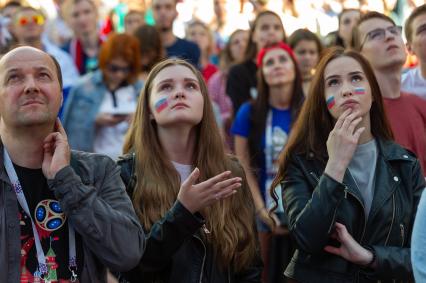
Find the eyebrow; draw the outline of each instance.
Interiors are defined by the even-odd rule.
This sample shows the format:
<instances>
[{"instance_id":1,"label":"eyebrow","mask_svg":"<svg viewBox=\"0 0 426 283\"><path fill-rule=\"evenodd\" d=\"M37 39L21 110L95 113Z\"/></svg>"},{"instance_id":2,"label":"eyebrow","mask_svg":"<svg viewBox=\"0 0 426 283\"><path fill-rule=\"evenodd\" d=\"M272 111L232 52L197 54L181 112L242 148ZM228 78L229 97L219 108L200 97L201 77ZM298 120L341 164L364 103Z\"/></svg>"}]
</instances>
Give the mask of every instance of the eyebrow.
<instances>
[{"instance_id":1,"label":"eyebrow","mask_svg":"<svg viewBox=\"0 0 426 283\"><path fill-rule=\"evenodd\" d=\"M418 32L418 31L426 26L426 23L423 24L417 27L416 32Z\"/></svg>"},{"instance_id":2,"label":"eyebrow","mask_svg":"<svg viewBox=\"0 0 426 283\"><path fill-rule=\"evenodd\" d=\"M352 71L354 72L349 72L348 75L361 74L365 74L361 71ZM326 81L333 78L337 78L341 76L342 75L333 75L329 76L325 79Z\"/></svg>"},{"instance_id":3,"label":"eyebrow","mask_svg":"<svg viewBox=\"0 0 426 283\"><path fill-rule=\"evenodd\" d=\"M161 81L157 84L160 84L174 82L174 79L166 79ZM190 78L184 78L184 82L189 82L187 81L194 82L198 83L198 80Z\"/></svg>"},{"instance_id":4,"label":"eyebrow","mask_svg":"<svg viewBox=\"0 0 426 283\"><path fill-rule=\"evenodd\" d=\"M43 71L43 70L47 71L52 72L49 68L42 66L38 67L34 67L31 69L34 69L38 71ZM22 70L21 68L11 68L6 70L7 73L18 72Z\"/></svg>"}]
</instances>

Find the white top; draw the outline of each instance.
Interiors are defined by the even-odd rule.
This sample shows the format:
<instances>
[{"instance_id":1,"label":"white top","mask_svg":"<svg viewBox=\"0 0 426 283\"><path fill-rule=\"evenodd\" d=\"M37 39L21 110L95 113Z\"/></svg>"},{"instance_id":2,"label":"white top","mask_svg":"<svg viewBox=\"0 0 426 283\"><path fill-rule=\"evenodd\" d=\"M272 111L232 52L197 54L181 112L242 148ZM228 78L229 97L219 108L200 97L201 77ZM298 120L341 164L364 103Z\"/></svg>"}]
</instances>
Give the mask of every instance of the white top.
<instances>
[{"instance_id":1,"label":"white top","mask_svg":"<svg viewBox=\"0 0 426 283\"><path fill-rule=\"evenodd\" d=\"M193 170L192 165L188 165L182 164L172 161L172 163L179 174L181 179L181 183L182 183L188 178L192 171Z\"/></svg>"},{"instance_id":2,"label":"white top","mask_svg":"<svg viewBox=\"0 0 426 283\"><path fill-rule=\"evenodd\" d=\"M420 66L417 67L409 70L403 74L402 73L401 90L402 92L416 95L424 99L426 99L426 78L423 78L422 74L421 73Z\"/></svg>"},{"instance_id":3,"label":"white top","mask_svg":"<svg viewBox=\"0 0 426 283\"><path fill-rule=\"evenodd\" d=\"M124 137L129 127L129 123L126 120L114 126L110 126L98 127L96 133L94 144L94 152L107 155L115 160L122 154L122 148L124 141ZM117 104L115 108L114 105L112 95L109 91L105 94L100 108L99 113L120 114L131 114L135 112L137 103L134 86L130 85L129 86L123 87L115 91L115 95Z\"/></svg>"}]
</instances>

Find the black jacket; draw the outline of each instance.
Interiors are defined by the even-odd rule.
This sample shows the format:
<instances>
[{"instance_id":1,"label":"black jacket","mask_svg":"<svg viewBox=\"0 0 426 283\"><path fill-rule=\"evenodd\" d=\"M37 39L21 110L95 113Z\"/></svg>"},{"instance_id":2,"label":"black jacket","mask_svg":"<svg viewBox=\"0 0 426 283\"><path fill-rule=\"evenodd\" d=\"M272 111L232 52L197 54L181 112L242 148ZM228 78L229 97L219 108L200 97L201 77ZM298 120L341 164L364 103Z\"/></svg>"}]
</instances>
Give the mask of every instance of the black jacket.
<instances>
[{"instance_id":1,"label":"black jacket","mask_svg":"<svg viewBox=\"0 0 426 283\"><path fill-rule=\"evenodd\" d=\"M287 175L281 185L285 209L288 215L290 231L296 242L297 249L284 274L300 282L372 282L392 280L407 281L412 280L412 270L410 258L410 242L413 223L420 196L425 185L425 181L418 161L414 155L393 142L378 141L378 155L374 196L369 216L365 216L361 194L347 170L343 182L340 183L323 173L326 166L311 153L307 155L293 155L289 164ZM377 256L378 267L374 270L360 267L341 258L323 251L324 247L329 244L336 245L329 237L336 222L342 223L359 244L373 248Z\"/></svg>"},{"instance_id":2,"label":"black jacket","mask_svg":"<svg viewBox=\"0 0 426 283\"><path fill-rule=\"evenodd\" d=\"M229 71L226 86L226 91L227 95L231 98L233 105L234 116L237 115L238 110L243 103L257 96L257 81L256 77L257 67L253 60L249 60L243 62L239 64L234 65Z\"/></svg>"},{"instance_id":3,"label":"black jacket","mask_svg":"<svg viewBox=\"0 0 426 283\"><path fill-rule=\"evenodd\" d=\"M239 282L244 283L251 283L260 282L260 277L262 269L262 263L259 255L255 260L244 272L238 273L232 272L231 267L226 270L220 269L210 247L203 238L202 233L204 233L202 228L205 222L200 213L193 214L186 209L179 201L176 201L173 207L168 211L164 217L153 225L150 231L147 231L146 248L138 267L122 276L129 282L150 282L190 283L194 282L207 283L235 283ZM137 179L133 173L134 167L134 155L127 155L118 162L121 167L121 175L131 197Z\"/></svg>"}]
</instances>

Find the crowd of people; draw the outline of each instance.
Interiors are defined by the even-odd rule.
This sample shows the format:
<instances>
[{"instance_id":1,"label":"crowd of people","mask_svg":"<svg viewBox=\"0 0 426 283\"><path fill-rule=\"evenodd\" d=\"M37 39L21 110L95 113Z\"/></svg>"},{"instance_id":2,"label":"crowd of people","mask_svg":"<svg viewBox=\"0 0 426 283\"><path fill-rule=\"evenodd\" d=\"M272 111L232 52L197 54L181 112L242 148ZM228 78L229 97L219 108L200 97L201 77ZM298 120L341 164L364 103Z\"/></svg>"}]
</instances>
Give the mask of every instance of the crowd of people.
<instances>
[{"instance_id":1,"label":"crowd of people","mask_svg":"<svg viewBox=\"0 0 426 283\"><path fill-rule=\"evenodd\" d=\"M426 177L426 4L417 6L400 27L389 14L352 8L342 10L338 17L339 29L324 37L306 28L288 32L279 12L259 8L249 30L236 29L224 41L209 24L197 18L187 24L185 38L178 37L172 29L178 14L176 0L152 0L153 25L147 24L145 12L130 9L123 17L123 31L100 27L99 3L94 0L58 0L58 19L49 19L44 11L13 0L1 7L0 109L1 189L0 194L0 282L203 282L263 282L426 282ZM417 58L413 67L407 57Z\"/></svg>"}]
</instances>

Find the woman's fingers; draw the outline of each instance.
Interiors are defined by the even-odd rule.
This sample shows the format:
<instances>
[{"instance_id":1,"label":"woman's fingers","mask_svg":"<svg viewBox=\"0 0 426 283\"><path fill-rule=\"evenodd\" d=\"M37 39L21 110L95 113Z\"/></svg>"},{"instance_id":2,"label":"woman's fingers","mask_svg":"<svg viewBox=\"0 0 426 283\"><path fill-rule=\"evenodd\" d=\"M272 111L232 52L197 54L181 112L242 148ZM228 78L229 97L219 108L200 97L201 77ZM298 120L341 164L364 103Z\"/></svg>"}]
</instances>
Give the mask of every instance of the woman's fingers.
<instances>
[{"instance_id":1,"label":"woman's fingers","mask_svg":"<svg viewBox=\"0 0 426 283\"><path fill-rule=\"evenodd\" d=\"M213 177L207 180L196 185L199 189L208 188L213 186L217 183L227 179L231 175L231 171L226 171Z\"/></svg>"},{"instance_id":2,"label":"woman's fingers","mask_svg":"<svg viewBox=\"0 0 426 283\"><path fill-rule=\"evenodd\" d=\"M340 255L340 248L338 248L331 246L325 246L324 249L326 252L336 255Z\"/></svg>"},{"instance_id":3,"label":"woman's fingers","mask_svg":"<svg viewBox=\"0 0 426 283\"><path fill-rule=\"evenodd\" d=\"M345 109L347 110L343 112L336 122L335 127L333 128L338 129L340 129L341 128L346 117L351 113L352 109L348 108L349 109Z\"/></svg>"},{"instance_id":4,"label":"woman's fingers","mask_svg":"<svg viewBox=\"0 0 426 283\"><path fill-rule=\"evenodd\" d=\"M199 177L200 172L198 168L195 168L191 173L185 180L182 184L182 187L189 187L195 184L196 181Z\"/></svg>"},{"instance_id":5,"label":"woman's fingers","mask_svg":"<svg viewBox=\"0 0 426 283\"><path fill-rule=\"evenodd\" d=\"M349 125L348 128L348 133L351 135L353 135L356 127L357 127L362 120L362 117L359 117L353 120L352 121Z\"/></svg>"}]
</instances>

